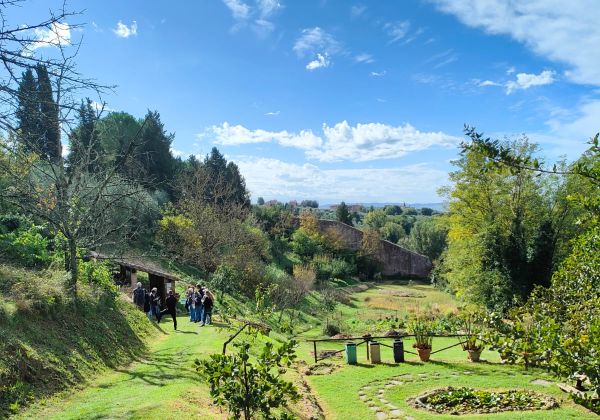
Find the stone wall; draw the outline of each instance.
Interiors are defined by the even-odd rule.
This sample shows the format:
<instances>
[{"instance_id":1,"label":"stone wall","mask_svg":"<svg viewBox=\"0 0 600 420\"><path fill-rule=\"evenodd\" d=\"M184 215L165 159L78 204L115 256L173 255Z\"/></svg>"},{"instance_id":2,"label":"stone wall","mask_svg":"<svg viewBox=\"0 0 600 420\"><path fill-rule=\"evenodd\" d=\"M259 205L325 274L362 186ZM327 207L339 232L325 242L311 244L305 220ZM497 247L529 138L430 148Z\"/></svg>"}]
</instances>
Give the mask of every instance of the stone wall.
<instances>
[{"instance_id":1,"label":"stone wall","mask_svg":"<svg viewBox=\"0 0 600 420\"><path fill-rule=\"evenodd\" d=\"M388 276L413 276L423 278L428 276L432 267L431 261L427 257L406 249L386 240L381 240L381 246L377 256L382 265L382 274ZM361 248L363 232L356 228L337 221L325 220L319 220L319 229L324 232L330 232L346 244L347 248L357 251Z\"/></svg>"}]
</instances>

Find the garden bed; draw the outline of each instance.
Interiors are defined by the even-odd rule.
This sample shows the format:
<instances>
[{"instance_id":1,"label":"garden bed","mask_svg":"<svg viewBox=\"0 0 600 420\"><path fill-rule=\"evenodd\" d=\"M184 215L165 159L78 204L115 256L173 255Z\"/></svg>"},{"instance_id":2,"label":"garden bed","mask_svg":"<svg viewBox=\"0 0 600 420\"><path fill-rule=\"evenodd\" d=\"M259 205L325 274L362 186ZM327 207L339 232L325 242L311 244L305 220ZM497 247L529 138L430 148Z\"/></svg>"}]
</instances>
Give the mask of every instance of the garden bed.
<instances>
[{"instance_id":1,"label":"garden bed","mask_svg":"<svg viewBox=\"0 0 600 420\"><path fill-rule=\"evenodd\" d=\"M466 414L483 414L507 411L519 411L546 410L558 407L557 401L552 397L531 391L523 390L492 391L482 390L475 390L471 388L463 387L457 388L447 387L430 391L415 398L410 398L406 401L414 407L436 413L457 415Z\"/></svg>"}]
</instances>

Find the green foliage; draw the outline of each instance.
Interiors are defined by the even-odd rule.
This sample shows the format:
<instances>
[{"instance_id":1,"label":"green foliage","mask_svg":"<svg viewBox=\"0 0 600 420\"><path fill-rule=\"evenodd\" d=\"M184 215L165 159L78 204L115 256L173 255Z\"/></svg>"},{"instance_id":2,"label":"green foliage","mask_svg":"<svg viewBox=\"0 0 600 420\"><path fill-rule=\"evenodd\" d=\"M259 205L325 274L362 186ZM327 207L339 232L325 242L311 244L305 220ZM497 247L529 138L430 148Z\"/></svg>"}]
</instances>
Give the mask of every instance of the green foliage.
<instances>
[{"instance_id":1,"label":"green foliage","mask_svg":"<svg viewBox=\"0 0 600 420\"><path fill-rule=\"evenodd\" d=\"M408 328L411 334L414 334L415 338L415 342L414 347L421 349L431 349L433 337L430 336L434 333L434 327L432 322L422 317L417 317L408 324Z\"/></svg>"},{"instance_id":2,"label":"green foliage","mask_svg":"<svg viewBox=\"0 0 600 420\"><path fill-rule=\"evenodd\" d=\"M0 254L3 259L18 263L28 267L45 267L51 262L51 256L48 250L49 245L48 240L41 233L44 228L32 225L31 227L14 230L6 233L0 233ZM5 218L4 220L8 225L11 222Z\"/></svg>"},{"instance_id":3,"label":"green foliage","mask_svg":"<svg viewBox=\"0 0 600 420\"><path fill-rule=\"evenodd\" d=\"M352 226L352 220L348 207L345 202L342 201L337 207L336 210L336 220L337 220L342 223Z\"/></svg>"},{"instance_id":4,"label":"green foliage","mask_svg":"<svg viewBox=\"0 0 600 420\"><path fill-rule=\"evenodd\" d=\"M427 407L439 413L452 412L452 414L460 414L485 410L498 409L498 411L511 410L530 410L544 408L548 405L548 398L541 396L530 391L512 390L496 392L463 387L457 388L449 387L427 397L426 400ZM556 406L555 402L550 406Z\"/></svg>"},{"instance_id":5,"label":"green foliage","mask_svg":"<svg viewBox=\"0 0 600 420\"><path fill-rule=\"evenodd\" d=\"M281 407L287 407L288 401L295 401L301 398L293 384L282 379L285 370L291 366L296 357L295 350L296 343L292 340L275 349L271 342L265 343L261 353L253 361L250 352L251 346L249 342L236 343L237 353L232 355L212 354L209 359L196 361L196 369L210 386L210 394L215 404L227 407L232 418L242 418L249 420L258 412L264 419L272 419L277 418L272 411ZM285 411L279 418L291 418Z\"/></svg>"},{"instance_id":6,"label":"green foliage","mask_svg":"<svg viewBox=\"0 0 600 420\"><path fill-rule=\"evenodd\" d=\"M433 261L437 260L441 255L446 246L448 229L444 218L437 217L418 218L410 231L410 235L402 240L399 244L420 254L428 256Z\"/></svg>"},{"instance_id":7,"label":"green foliage","mask_svg":"<svg viewBox=\"0 0 600 420\"><path fill-rule=\"evenodd\" d=\"M337 258L333 258L323 255L317 255L312 260L311 265L315 270L318 281L322 283L336 278L344 279L349 277L355 273L355 267L343 259Z\"/></svg>"}]
</instances>

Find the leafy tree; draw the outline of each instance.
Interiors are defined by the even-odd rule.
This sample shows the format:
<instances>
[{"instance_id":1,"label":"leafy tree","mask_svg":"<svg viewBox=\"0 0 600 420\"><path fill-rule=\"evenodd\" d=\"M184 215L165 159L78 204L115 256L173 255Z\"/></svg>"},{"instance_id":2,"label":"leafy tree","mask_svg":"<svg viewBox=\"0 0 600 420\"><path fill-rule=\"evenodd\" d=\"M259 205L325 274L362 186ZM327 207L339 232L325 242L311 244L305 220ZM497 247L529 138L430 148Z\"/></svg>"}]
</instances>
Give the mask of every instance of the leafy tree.
<instances>
[{"instance_id":1,"label":"leafy tree","mask_svg":"<svg viewBox=\"0 0 600 420\"><path fill-rule=\"evenodd\" d=\"M401 207L398 205L385 205L383 209L386 214L389 215L401 215L403 211Z\"/></svg>"},{"instance_id":2,"label":"leafy tree","mask_svg":"<svg viewBox=\"0 0 600 420\"><path fill-rule=\"evenodd\" d=\"M428 216L432 216L434 212L434 210L430 208L424 207L420 210L421 215Z\"/></svg>"},{"instance_id":3,"label":"leafy tree","mask_svg":"<svg viewBox=\"0 0 600 420\"><path fill-rule=\"evenodd\" d=\"M386 222L380 230L382 237L387 240L394 243L398 243L398 241L406 235L403 226L397 223L391 222Z\"/></svg>"},{"instance_id":4,"label":"leafy tree","mask_svg":"<svg viewBox=\"0 0 600 420\"><path fill-rule=\"evenodd\" d=\"M315 200L303 200L300 205L302 207L318 208L319 206L318 202Z\"/></svg>"},{"instance_id":5,"label":"leafy tree","mask_svg":"<svg viewBox=\"0 0 600 420\"><path fill-rule=\"evenodd\" d=\"M381 229L387 222L387 216L385 212L381 209L370 211L364 216L363 223L367 226L374 229Z\"/></svg>"},{"instance_id":6,"label":"leafy tree","mask_svg":"<svg viewBox=\"0 0 600 420\"><path fill-rule=\"evenodd\" d=\"M342 201L338 206L336 209L336 220L345 224L352 226L352 219L349 212L348 206Z\"/></svg>"},{"instance_id":7,"label":"leafy tree","mask_svg":"<svg viewBox=\"0 0 600 420\"><path fill-rule=\"evenodd\" d=\"M215 404L222 406L226 406L232 418L243 418L247 420L253 419L256 413L260 413L263 418L268 419L276 418L271 410L281 407L287 407L288 401L296 401L301 397L293 384L282 379L285 369L291 366L296 357L295 352L296 343L292 340L275 349L271 342L265 343L263 350L256 360L252 361L250 351L251 345L247 341L235 345L238 350L236 354L230 355L213 354L207 360L196 360L196 369L210 386L210 394ZM280 418L288 419L292 417L284 412Z\"/></svg>"},{"instance_id":8,"label":"leafy tree","mask_svg":"<svg viewBox=\"0 0 600 420\"><path fill-rule=\"evenodd\" d=\"M447 278L451 288L468 299L495 309L505 310L516 302L525 300L535 284L541 283L539 278L530 276L530 259L535 237L551 208L562 199L553 192L545 196L542 180L531 172L523 169L502 167L487 168L482 175L482 168L486 167L486 155L480 150L466 149L460 159L455 162L459 169L449 175L455 186L444 191L450 202L448 249L444 259ZM536 150L526 139L520 139L509 144L515 154L525 159Z\"/></svg>"},{"instance_id":9,"label":"leafy tree","mask_svg":"<svg viewBox=\"0 0 600 420\"><path fill-rule=\"evenodd\" d=\"M432 261L438 259L441 255L446 246L446 241L448 230L444 223L444 219L438 217L434 218L427 217L418 219L411 230L410 235L399 243L416 252L429 257Z\"/></svg>"},{"instance_id":10,"label":"leafy tree","mask_svg":"<svg viewBox=\"0 0 600 420\"><path fill-rule=\"evenodd\" d=\"M265 204L265 201L263 197L258 197L257 201L257 205L260 205L261 206Z\"/></svg>"}]
</instances>

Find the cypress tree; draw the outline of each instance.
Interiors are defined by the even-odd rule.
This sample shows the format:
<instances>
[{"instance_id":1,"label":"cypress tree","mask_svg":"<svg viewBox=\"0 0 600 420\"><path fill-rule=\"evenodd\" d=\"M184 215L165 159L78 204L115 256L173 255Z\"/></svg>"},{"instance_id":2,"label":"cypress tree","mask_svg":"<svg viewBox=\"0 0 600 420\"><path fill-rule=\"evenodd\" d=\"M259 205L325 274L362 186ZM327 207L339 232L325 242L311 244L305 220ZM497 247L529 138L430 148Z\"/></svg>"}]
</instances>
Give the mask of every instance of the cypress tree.
<instances>
[{"instance_id":1,"label":"cypress tree","mask_svg":"<svg viewBox=\"0 0 600 420\"><path fill-rule=\"evenodd\" d=\"M103 155L103 150L96 127L97 117L91 101L89 98L82 102L78 112L79 125L71 134L69 138L70 143L69 166L85 165L84 170L91 172L96 172L102 166L100 160Z\"/></svg>"},{"instance_id":2,"label":"cypress tree","mask_svg":"<svg viewBox=\"0 0 600 420\"><path fill-rule=\"evenodd\" d=\"M16 112L16 116L18 121L19 139L23 144L26 150L40 153L41 149L41 142L39 128L40 114L39 103L37 95L37 82L31 69L27 69L23 74L18 90L18 107Z\"/></svg>"},{"instance_id":3,"label":"cypress tree","mask_svg":"<svg viewBox=\"0 0 600 420\"><path fill-rule=\"evenodd\" d=\"M173 138L173 134L167 134L164 129L164 125L160 120L160 114L156 111L148 111L146 123L141 134L141 144L137 151L139 154L139 158L143 171L141 180L150 186L155 187L159 185L164 185L173 179L175 166L173 157L170 152L170 148Z\"/></svg>"},{"instance_id":4,"label":"cypress tree","mask_svg":"<svg viewBox=\"0 0 600 420\"><path fill-rule=\"evenodd\" d=\"M53 97L53 92L51 83L46 66L39 64L36 69L38 84L38 98L40 109L40 122L39 126L41 138L41 154L53 162L57 162L61 156L62 150L60 138L59 108Z\"/></svg>"}]
</instances>

